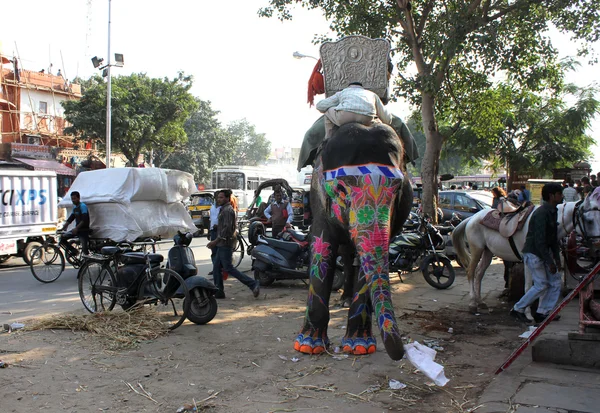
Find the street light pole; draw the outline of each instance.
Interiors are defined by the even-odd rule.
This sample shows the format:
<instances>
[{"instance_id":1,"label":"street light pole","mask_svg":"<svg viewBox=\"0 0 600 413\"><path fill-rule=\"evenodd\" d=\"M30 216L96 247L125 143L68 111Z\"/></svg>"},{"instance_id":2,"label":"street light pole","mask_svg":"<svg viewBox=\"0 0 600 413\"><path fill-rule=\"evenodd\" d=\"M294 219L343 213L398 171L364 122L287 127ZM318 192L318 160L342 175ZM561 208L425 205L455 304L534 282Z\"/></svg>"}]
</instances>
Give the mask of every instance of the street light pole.
<instances>
[{"instance_id":1,"label":"street light pole","mask_svg":"<svg viewBox=\"0 0 600 413\"><path fill-rule=\"evenodd\" d=\"M106 169L110 168L111 154L111 49L111 0L108 0L108 46L107 77L107 85L106 126Z\"/></svg>"},{"instance_id":2,"label":"street light pole","mask_svg":"<svg viewBox=\"0 0 600 413\"><path fill-rule=\"evenodd\" d=\"M293 57L297 59L308 58L314 59L315 60L319 60L318 58L310 55L303 54L297 51L296 50L293 54Z\"/></svg>"}]
</instances>

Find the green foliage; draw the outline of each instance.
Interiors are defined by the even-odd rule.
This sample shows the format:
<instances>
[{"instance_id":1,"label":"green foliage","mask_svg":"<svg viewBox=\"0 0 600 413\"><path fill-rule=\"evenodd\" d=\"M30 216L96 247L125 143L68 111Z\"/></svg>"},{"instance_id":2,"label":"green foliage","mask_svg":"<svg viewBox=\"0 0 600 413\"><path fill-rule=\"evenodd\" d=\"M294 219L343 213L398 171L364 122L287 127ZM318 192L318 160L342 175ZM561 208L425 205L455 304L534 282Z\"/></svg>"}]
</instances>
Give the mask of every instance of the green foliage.
<instances>
[{"instance_id":1,"label":"green foliage","mask_svg":"<svg viewBox=\"0 0 600 413\"><path fill-rule=\"evenodd\" d=\"M236 143L236 150L232 161L234 165L247 165L254 166L265 163L271 151L271 145L270 141L266 139L265 134L256 132L255 126L250 124L246 119L242 119L229 124L227 128L227 132Z\"/></svg>"},{"instance_id":2,"label":"green foliage","mask_svg":"<svg viewBox=\"0 0 600 413\"><path fill-rule=\"evenodd\" d=\"M456 176L477 174L481 170L483 165L481 159L472 155L470 151L466 151L461 147L446 142L442 150L440 158L440 164L439 168L440 174L452 174ZM407 125L411 131L419 149L419 153L424 153L426 146L426 137L419 123L413 118L408 121ZM409 165L409 170L413 176L420 176L422 157L415 161L415 166ZM454 133L461 134L467 134L469 131L462 129Z\"/></svg>"},{"instance_id":3,"label":"green foliage","mask_svg":"<svg viewBox=\"0 0 600 413\"><path fill-rule=\"evenodd\" d=\"M183 126L188 138L187 143L181 148L172 153L160 166L166 168L181 170L191 173L197 183L209 184L212 170L218 164L231 162L237 146L237 139L225 131L217 119L218 111L212 109L210 102L197 99L198 109L192 113Z\"/></svg>"},{"instance_id":4,"label":"green foliage","mask_svg":"<svg viewBox=\"0 0 600 413\"><path fill-rule=\"evenodd\" d=\"M500 169L509 164L509 169L524 170L548 174L554 168L571 166L576 161L590 156L589 148L593 143L593 139L586 135L586 131L600 107L594 96L596 90L592 88L578 88L570 84L553 93L536 93L502 84L476 97L465 105L466 110L461 113L464 125L471 133L456 136L455 143L458 150L467 150L475 156L480 156L491 160L493 168ZM565 102L569 100L576 102L570 106Z\"/></svg>"},{"instance_id":5,"label":"green foliage","mask_svg":"<svg viewBox=\"0 0 600 413\"><path fill-rule=\"evenodd\" d=\"M424 0L420 1L396 0L270 0L258 13L266 17L277 16L283 20L291 19L294 5L321 10L330 23L330 29L338 35L361 34L372 38L383 37L391 42L398 73L394 86L394 97L405 99L421 111L423 127L427 135L427 146L422 167L424 182L424 199L426 211L433 216L436 187L436 173L440 169L438 154L442 153L442 144L449 139L437 126L448 124L447 132L462 130L463 137L485 133L489 135L506 123L507 119L500 117L506 110L497 107L492 99L481 99L479 95L486 94L498 78L505 78L511 87L536 94L543 92L554 94L564 89L564 70L557 58L558 54L547 34L551 27L556 27L559 31L571 33L573 39L583 41L579 55L589 56L589 44L600 38L599 0ZM543 114L526 113L532 117L528 123L530 134L546 145L532 145L533 156L522 153L521 157L535 163L535 156L545 154L544 160L556 159L548 155L563 143L564 134L549 133L551 125L571 136L579 129L573 124L565 125L543 118L546 134L538 133L532 119ZM479 113L487 122L473 122L465 128L462 113ZM582 149L588 141L580 134L575 146ZM504 144L510 146L511 135L504 134ZM525 97L534 103L543 94ZM557 109L553 118L557 120L562 111ZM511 98L500 103L510 105ZM515 129L515 135L521 135L520 129ZM489 152L483 155L488 157L496 152ZM574 113L570 121L577 119ZM316 35L317 42L323 38Z\"/></svg>"},{"instance_id":6,"label":"green foliage","mask_svg":"<svg viewBox=\"0 0 600 413\"><path fill-rule=\"evenodd\" d=\"M111 149L122 152L132 165L137 165L137 159L141 153L153 149L165 156L186 142L187 138L183 125L189 116L197 107L196 99L188 92L192 85L192 78L181 73L173 79L162 79L150 78L143 74L135 74L112 78L111 117ZM106 85L101 77L95 76L85 83L84 93L81 100L64 102L65 119L73 125L65 129L66 133L80 136L85 139L99 139L101 143L106 143Z\"/></svg>"}]
</instances>

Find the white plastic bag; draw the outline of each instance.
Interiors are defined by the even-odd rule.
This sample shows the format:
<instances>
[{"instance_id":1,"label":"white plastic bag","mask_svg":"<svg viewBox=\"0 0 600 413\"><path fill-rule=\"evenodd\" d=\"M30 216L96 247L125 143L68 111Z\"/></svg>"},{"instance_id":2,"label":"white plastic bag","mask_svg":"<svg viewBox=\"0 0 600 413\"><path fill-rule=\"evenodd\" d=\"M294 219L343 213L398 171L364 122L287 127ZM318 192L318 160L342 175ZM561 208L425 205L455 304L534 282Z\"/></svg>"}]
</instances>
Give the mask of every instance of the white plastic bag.
<instances>
[{"instance_id":1,"label":"white plastic bag","mask_svg":"<svg viewBox=\"0 0 600 413\"><path fill-rule=\"evenodd\" d=\"M406 357L411 364L422 372L437 385L443 387L450 381L444 376L444 367L433 361L436 355L436 351L415 341L404 346Z\"/></svg>"}]
</instances>

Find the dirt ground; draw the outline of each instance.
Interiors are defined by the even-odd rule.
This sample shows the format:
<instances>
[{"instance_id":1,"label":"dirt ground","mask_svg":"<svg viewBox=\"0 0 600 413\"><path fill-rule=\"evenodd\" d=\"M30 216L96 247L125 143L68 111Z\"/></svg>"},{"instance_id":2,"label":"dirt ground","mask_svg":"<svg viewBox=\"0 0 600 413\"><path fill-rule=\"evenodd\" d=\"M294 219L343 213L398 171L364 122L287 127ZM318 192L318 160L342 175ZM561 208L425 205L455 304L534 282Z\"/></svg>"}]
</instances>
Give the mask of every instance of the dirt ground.
<instances>
[{"instance_id":1,"label":"dirt ground","mask_svg":"<svg viewBox=\"0 0 600 413\"><path fill-rule=\"evenodd\" d=\"M498 300L487 302L492 308L489 314L472 315L466 311L466 301L460 301L430 312L425 304L410 308L403 307L403 291L418 300L417 289L424 291L423 297L442 296L452 291L436 291L422 281L412 286L393 277L394 298L400 326L409 338L441 347L436 360L443 365L450 381L444 388L436 387L405 360L393 362L381 348L372 356L358 357L333 354L309 356L295 352L291 347L301 324L305 307L306 288L300 281L275 283L272 287L263 289L257 301L248 290L235 280L226 281L227 300L219 300L219 313L210 324L201 327L188 323L164 337L141 343L133 350L114 352L103 350L102 340L87 333L60 330L21 332L0 335L0 358L12 366L0 370L0 411L5 412L98 412L176 412L182 405L208 412L344 412L349 411L372 412L395 411L433 412L468 412L475 408L477 397L493 376L493 372L519 344L517 336L524 330L508 316L509 305ZM333 309L329 332L332 343L340 343L346 324L347 309ZM391 390L388 383L391 378L407 385L403 390ZM457 269L457 282L464 282L464 272ZM408 275L415 281L420 274Z\"/></svg>"}]
</instances>

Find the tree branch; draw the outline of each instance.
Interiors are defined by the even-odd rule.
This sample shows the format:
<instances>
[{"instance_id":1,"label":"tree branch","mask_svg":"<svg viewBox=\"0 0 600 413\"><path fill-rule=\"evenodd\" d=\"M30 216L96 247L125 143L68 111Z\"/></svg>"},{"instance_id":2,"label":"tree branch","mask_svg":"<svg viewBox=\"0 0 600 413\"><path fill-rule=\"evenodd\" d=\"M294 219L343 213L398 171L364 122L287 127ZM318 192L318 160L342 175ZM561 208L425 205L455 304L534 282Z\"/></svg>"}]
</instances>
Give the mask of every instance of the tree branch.
<instances>
[{"instance_id":1,"label":"tree branch","mask_svg":"<svg viewBox=\"0 0 600 413\"><path fill-rule=\"evenodd\" d=\"M481 3L481 0L473 0L471 4L469 6L466 13L470 15L473 14L476 9L478 8Z\"/></svg>"},{"instance_id":2,"label":"tree branch","mask_svg":"<svg viewBox=\"0 0 600 413\"><path fill-rule=\"evenodd\" d=\"M424 27L427 21L427 19L434 6L434 1L430 0L425 6L422 13L421 18L416 29L417 41L420 42Z\"/></svg>"},{"instance_id":3,"label":"tree branch","mask_svg":"<svg viewBox=\"0 0 600 413\"><path fill-rule=\"evenodd\" d=\"M496 15L490 16L484 15L484 19L486 23L496 20L517 9L523 7L529 7L535 4L541 4L545 0L524 0L522 1L518 1L510 6L509 6L495 14Z\"/></svg>"}]
</instances>

